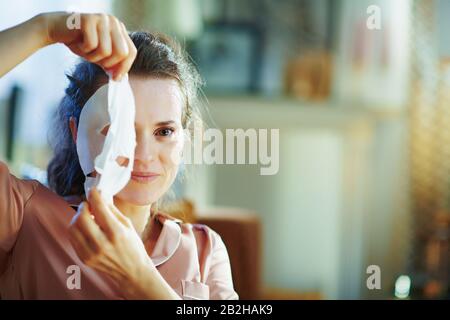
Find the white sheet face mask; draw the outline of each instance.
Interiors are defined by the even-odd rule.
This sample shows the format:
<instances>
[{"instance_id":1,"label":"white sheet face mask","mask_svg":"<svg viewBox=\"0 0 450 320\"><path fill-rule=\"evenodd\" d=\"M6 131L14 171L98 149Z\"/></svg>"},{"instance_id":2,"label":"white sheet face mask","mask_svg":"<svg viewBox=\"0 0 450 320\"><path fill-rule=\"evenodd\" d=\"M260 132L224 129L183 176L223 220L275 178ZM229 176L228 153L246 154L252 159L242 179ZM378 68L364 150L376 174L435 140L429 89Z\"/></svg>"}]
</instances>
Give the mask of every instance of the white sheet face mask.
<instances>
[{"instance_id":1,"label":"white sheet face mask","mask_svg":"<svg viewBox=\"0 0 450 320\"><path fill-rule=\"evenodd\" d=\"M76 144L80 165L86 177L86 181L84 185L86 196L92 187L97 186L105 200L109 203L113 203L113 196L122 190L127 184L130 179L133 168L136 143L135 123L135 103L133 93L126 74L119 83L110 79L108 84L98 89L86 103L81 112L78 127ZM118 159L125 160L123 165L118 164ZM97 172L96 178L93 173Z\"/></svg>"}]
</instances>

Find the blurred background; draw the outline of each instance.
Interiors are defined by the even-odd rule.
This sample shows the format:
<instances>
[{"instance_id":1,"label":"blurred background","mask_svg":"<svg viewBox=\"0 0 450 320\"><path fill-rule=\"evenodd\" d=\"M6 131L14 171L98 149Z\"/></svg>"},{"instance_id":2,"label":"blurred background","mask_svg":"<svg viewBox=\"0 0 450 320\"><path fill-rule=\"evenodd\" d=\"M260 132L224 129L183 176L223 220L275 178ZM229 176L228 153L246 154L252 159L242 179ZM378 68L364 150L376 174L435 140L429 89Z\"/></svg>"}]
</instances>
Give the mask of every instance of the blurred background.
<instances>
[{"instance_id":1,"label":"blurred background","mask_svg":"<svg viewBox=\"0 0 450 320\"><path fill-rule=\"evenodd\" d=\"M175 185L175 198L188 220L209 224L222 235L229 251L236 289L242 298L287 299L420 299L449 298L450 150L450 42L444 37L449 28L450 0L127 0L53 1L1 0L0 5L0 29L8 28L41 12L62 10L112 13L124 22L129 30L142 29L162 31L175 37L185 46L206 82L205 91L209 111L205 119L214 128L280 128L280 167L277 175L261 177L258 165L197 165L184 169L191 173ZM52 116L67 83L64 73L72 68L76 58L63 46L55 45L39 51L0 80L0 159L9 163L12 170L18 176L46 181L45 170L51 155L48 139ZM372 265L378 266L381 273L380 289L369 290L367 268ZM380 28L372 29L366 24L375 12L368 9L371 4L379 8Z\"/></svg>"}]
</instances>

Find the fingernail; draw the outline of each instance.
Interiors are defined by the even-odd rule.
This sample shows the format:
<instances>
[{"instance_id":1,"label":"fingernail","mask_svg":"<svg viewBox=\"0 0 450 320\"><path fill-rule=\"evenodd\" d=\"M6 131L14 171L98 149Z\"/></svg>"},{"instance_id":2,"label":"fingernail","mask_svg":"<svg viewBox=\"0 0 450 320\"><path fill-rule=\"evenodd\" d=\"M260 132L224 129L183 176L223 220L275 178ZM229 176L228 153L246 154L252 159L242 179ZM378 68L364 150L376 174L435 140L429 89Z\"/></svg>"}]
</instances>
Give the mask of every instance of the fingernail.
<instances>
[{"instance_id":1,"label":"fingernail","mask_svg":"<svg viewBox=\"0 0 450 320\"><path fill-rule=\"evenodd\" d=\"M78 208L76 216L80 215L84 209L85 207L84 202L82 202L78 207Z\"/></svg>"},{"instance_id":2,"label":"fingernail","mask_svg":"<svg viewBox=\"0 0 450 320\"><path fill-rule=\"evenodd\" d=\"M91 189L89 193L88 198L87 200L89 201L93 200L92 199L95 195L94 196L95 192L95 189Z\"/></svg>"}]
</instances>

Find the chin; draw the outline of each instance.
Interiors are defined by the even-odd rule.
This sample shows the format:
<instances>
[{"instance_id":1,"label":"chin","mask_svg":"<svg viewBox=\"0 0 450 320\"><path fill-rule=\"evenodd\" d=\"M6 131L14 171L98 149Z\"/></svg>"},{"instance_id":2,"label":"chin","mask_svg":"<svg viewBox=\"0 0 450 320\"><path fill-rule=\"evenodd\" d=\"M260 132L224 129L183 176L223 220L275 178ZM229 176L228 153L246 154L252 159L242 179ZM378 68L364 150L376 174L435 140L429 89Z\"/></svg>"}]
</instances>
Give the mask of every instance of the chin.
<instances>
[{"instance_id":1,"label":"chin","mask_svg":"<svg viewBox=\"0 0 450 320\"><path fill-rule=\"evenodd\" d=\"M149 196L150 195L140 195L136 194L130 195L119 195L115 196L121 200L121 201L129 203L136 206L147 206L157 201L157 198L156 200L152 200Z\"/></svg>"},{"instance_id":2,"label":"chin","mask_svg":"<svg viewBox=\"0 0 450 320\"><path fill-rule=\"evenodd\" d=\"M122 201L127 202L134 205L141 206L145 206L150 205L156 202L161 198L164 193L161 187L156 185L154 186L142 186L134 182L130 182L125 188L115 196Z\"/></svg>"}]
</instances>

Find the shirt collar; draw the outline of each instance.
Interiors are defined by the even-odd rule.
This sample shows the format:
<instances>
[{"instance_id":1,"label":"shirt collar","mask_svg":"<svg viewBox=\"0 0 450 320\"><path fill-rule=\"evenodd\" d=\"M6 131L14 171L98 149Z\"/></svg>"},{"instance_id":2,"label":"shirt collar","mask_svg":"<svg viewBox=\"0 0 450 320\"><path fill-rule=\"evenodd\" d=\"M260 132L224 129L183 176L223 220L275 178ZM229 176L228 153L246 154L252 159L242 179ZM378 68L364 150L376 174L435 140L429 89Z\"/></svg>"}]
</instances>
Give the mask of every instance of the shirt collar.
<instances>
[{"instance_id":1,"label":"shirt collar","mask_svg":"<svg viewBox=\"0 0 450 320\"><path fill-rule=\"evenodd\" d=\"M154 248L150 257L152 260L155 266L159 266L171 258L176 251L180 244L181 238L181 225L182 221L161 213L157 213L155 218L162 224L162 228L159 236L157 240Z\"/></svg>"}]
</instances>

